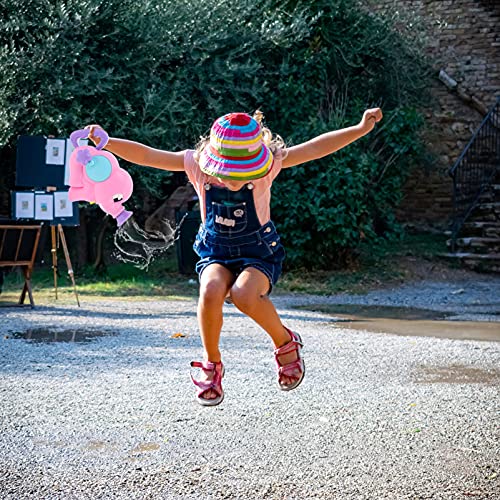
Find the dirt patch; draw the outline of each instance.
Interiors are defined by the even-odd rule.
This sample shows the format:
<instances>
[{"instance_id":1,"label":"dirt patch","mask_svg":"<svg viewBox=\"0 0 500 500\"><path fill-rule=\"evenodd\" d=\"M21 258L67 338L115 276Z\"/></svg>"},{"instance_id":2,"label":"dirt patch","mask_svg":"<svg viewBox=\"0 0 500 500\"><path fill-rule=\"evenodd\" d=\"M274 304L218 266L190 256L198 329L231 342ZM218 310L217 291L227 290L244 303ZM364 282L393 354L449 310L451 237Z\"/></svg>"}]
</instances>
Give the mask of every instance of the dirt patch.
<instances>
[{"instance_id":1,"label":"dirt patch","mask_svg":"<svg viewBox=\"0 0 500 500\"><path fill-rule=\"evenodd\" d=\"M402 272L404 276L396 281L404 282L409 280L414 281L428 279L439 281L463 281L483 279L489 274L484 273L480 273L464 268L455 267L442 260L431 260L423 258L411 256L400 256L394 258L395 264Z\"/></svg>"}]
</instances>

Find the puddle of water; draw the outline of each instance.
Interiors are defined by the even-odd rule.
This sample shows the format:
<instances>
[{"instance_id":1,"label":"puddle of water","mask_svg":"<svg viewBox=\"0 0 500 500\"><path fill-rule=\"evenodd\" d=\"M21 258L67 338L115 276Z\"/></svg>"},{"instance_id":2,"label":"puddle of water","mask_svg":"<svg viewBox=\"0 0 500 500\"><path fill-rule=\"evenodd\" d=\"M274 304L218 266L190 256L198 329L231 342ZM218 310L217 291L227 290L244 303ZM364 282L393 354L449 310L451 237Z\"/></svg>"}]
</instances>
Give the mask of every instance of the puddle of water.
<instances>
[{"instance_id":1,"label":"puddle of water","mask_svg":"<svg viewBox=\"0 0 500 500\"><path fill-rule=\"evenodd\" d=\"M59 331L41 328L37 328L33 329L30 329L24 332L16 332L10 333L3 338L7 338L27 340L36 343L70 342L82 343L91 342L101 337L117 335L115 333L107 332L80 330L71 330Z\"/></svg>"},{"instance_id":2,"label":"puddle of water","mask_svg":"<svg viewBox=\"0 0 500 500\"><path fill-rule=\"evenodd\" d=\"M500 322L454 321L446 321L447 313L423 309L385 306L341 305L319 304L320 305L301 306L300 309L318 311L333 315L339 319L343 327L358 331L368 331L376 333L385 333L406 336L420 336L469 340L500 341Z\"/></svg>"},{"instance_id":3,"label":"puddle of water","mask_svg":"<svg viewBox=\"0 0 500 500\"><path fill-rule=\"evenodd\" d=\"M379 333L385 333L403 336L413 336L432 337L465 340L500 341L500 323L494 322L474 322L452 321L425 321L397 320L382 318L372 319L371 318L364 320L358 320L354 319L343 324L347 328L359 331L363 330Z\"/></svg>"},{"instance_id":4,"label":"puddle of water","mask_svg":"<svg viewBox=\"0 0 500 500\"><path fill-rule=\"evenodd\" d=\"M477 384L496 385L500 383L500 370L494 369L486 369L457 364L443 366L422 366L417 369L414 375L415 382L423 384L445 383L450 384Z\"/></svg>"}]
</instances>

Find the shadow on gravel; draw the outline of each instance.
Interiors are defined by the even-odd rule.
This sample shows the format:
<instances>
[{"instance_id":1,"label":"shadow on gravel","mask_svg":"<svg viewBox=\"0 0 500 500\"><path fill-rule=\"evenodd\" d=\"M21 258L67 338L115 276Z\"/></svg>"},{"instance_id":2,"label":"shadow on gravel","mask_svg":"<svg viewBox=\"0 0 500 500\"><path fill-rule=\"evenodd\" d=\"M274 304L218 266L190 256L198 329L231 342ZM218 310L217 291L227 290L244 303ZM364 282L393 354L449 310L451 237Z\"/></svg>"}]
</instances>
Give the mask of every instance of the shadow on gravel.
<instances>
[{"instance_id":1,"label":"shadow on gravel","mask_svg":"<svg viewBox=\"0 0 500 500\"><path fill-rule=\"evenodd\" d=\"M94 373L100 373L136 369L142 372L154 371L158 373L175 372L185 373L191 360L202 356L202 344L196 328L191 328L175 333L168 327L163 331L144 332L141 328L113 329L68 329L62 330L50 326L42 328L29 328L21 332L8 332L0 337L0 374L26 373L26 370L46 373L50 372L53 377L66 375L69 368L73 375L87 376L91 365ZM221 348L225 351L251 350L252 356L259 356L271 359L272 353L272 344L263 331L261 340L247 337L243 331L241 335L222 336Z\"/></svg>"},{"instance_id":2,"label":"shadow on gravel","mask_svg":"<svg viewBox=\"0 0 500 500\"><path fill-rule=\"evenodd\" d=\"M104 308L98 311L96 308L86 309L85 305L80 308L76 307L72 308L45 306L36 306L35 312L49 312L55 314L60 314L66 316L70 315L76 317L102 318L111 319L137 319L139 320L149 318L153 315L158 318L185 317L196 317L196 306L193 306L193 311L173 311L169 310L170 305L166 300L164 311L158 310L151 311L149 308L140 313L126 313L127 305L125 301L121 307L115 307L111 310L110 308ZM29 312L32 310L26 308L26 318L29 319Z\"/></svg>"}]
</instances>

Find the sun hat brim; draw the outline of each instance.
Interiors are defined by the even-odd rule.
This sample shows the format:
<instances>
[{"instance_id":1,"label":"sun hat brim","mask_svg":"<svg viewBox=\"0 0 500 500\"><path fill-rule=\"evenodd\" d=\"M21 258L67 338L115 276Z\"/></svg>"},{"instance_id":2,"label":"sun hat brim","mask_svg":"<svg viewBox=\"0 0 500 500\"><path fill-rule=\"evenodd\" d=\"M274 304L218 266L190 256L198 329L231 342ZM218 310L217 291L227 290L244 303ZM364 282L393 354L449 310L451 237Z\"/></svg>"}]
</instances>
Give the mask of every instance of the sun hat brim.
<instances>
[{"instance_id":1,"label":"sun hat brim","mask_svg":"<svg viewBox=\"0 0 500 500\"><path fill-rule=\"evenodd\" d=\"M208 175L223 179L247 181L265 177L271 170L274 160L273 154L267 146L262 144L260 149L255 151L252 156L242 159L237 156L225 156L209 144L208 144L201 153L199 161L200 169Z\"/></svg>"}]
</instances>

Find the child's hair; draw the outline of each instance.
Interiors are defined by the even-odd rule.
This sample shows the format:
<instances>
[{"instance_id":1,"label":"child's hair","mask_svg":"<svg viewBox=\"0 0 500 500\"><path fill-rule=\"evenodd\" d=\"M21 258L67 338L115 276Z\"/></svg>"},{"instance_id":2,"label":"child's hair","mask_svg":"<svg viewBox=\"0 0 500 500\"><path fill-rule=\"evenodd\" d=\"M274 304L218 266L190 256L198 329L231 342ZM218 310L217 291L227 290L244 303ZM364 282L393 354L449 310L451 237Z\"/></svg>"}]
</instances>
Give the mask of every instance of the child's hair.
<instances>
[{"instance_id":1,"label":"child's hair","mask_svg":"<svg viewBox=\"0 0 500 500\"><path fill-rule=\"evenodd\" d=\"M262 134L262 138L265 145L268 146L272 153L275 154L279 151L281 151L282 158L285 158L287 154L286 145L281 136L277 135L273 135L269 128L268 128L263 125L264 115L260 110L256 110L253 115L253 117L261 126ZM202 152L210 141L210 137L201 137L200 140L196 146L196 150L194 156L194 158L197 162Z\"/></svg>"}]
</instances>

